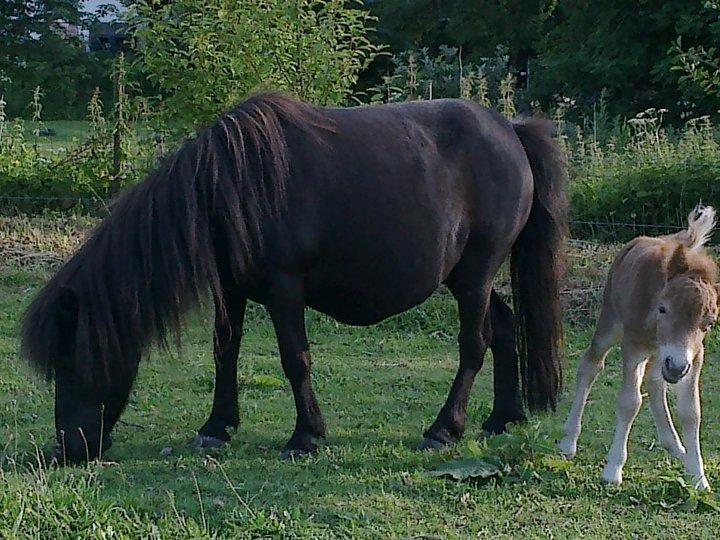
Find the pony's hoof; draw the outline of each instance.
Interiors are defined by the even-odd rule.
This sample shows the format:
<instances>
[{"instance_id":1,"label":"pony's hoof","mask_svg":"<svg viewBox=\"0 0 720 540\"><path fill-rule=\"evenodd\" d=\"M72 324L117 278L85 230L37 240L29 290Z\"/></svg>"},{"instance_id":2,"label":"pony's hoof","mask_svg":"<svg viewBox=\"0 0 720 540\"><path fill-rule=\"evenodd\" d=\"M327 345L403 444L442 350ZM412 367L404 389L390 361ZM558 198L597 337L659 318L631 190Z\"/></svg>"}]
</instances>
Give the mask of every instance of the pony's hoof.
<instances>
[{"instance_id":1,"label":"pony's hoof","mask_svg":"<svg viewBox=\"0 0 720 540\"><path fill-rule=\"evenodd\" d=\"M306 449L291 448L293 449L285 449L281 454L281 460L287 461L301 458L310 455L316 451L316 448L310 449L304 450Z\"/></svg>"},{"instance_id":2,"label":"pony's hoof","mask_svg":"<svg viewBox=\"0 0 720 540\"><path fill-rule=\"evenodd\" d=\"M507 430L508 424L521 424L526 422L527 420L526 416L520 411L512 411L514 412L502 413L492 413L485 421L482 425L482 430L490 435L498 435L506 432Z\"/></svg>"},{"instance_id":3,"label":"pony's hoof","mask_svg":"<svg viewBox=\"0 0 720 540\"><path fill-rule=\"evenodd\" d=\"M570 459L574 458L576 454L577 450L576 442L566 437L558 443L558 448L560 452L565 458Z\"/></svg>"},{"instance_id":4,"label":"pony's hoof","mask_svg":"<svg viewBox=\"0 0 720 540\"><path fill-rule=\"evenodd\" d=\"M197 450L204 449L217 449L222 448L227 445L227 441L216 437L199 434L197 434L189 443L190 448Z\"/></svg>"},{"instance_id":5,"label":"pony's hoof","mask_svg":"<svg viewBox=\"0 0 720 540\"><path fill-rule=\"evenodd\" d=\"M445 448L449 445L444 442L435 439L424 437L417 447L417 450L421 451L434 450L440 450Z\"/></svg>"},{"instance_id":6,"label":"pony's hoof","mask_svg":"<svg viewBox=\"0 0 720 540\"><path fill-rule=\"evenodd\" d=\"M324 435L316 435L306 432L298 432L296 431L286 444L280 457L285 460L301 457L316 452L318 448L318 443L324 439Z\"/></svg>"}]
</instances>

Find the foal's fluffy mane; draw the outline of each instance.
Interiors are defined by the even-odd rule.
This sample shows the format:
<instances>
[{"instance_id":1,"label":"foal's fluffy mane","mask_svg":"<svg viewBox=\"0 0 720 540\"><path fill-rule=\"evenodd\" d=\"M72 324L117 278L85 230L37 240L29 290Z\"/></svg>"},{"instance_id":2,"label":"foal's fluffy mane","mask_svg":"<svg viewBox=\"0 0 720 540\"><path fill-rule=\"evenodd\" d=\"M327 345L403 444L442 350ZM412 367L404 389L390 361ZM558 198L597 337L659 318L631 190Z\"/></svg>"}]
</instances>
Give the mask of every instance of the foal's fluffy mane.
<instances>
[{"instance_id":1,"label":"foal's fluffy mane","mask_svg":"<svg viewBox=\"0 0 720 540\"><path fill-rule=\"evenodd\" d=\"M239 104L166 159L146 180L123 194L108 217L96 228L87 241L41 290L25 313L21 335L21 356L50 379L58 369L73 370L85 383L99 385L133 367L147 344L155 338L165 343L169 332L179 329L182 314L198 302L209 290L223 303L217 257L221 254L237 279L245 273L262 247L261 225L269 218L277 217L284 207L289 164L285 130L289 127L300 129L319 141L320 128L329 126L319 109L275 93L256 95Z\"/></svg>"},{"instance_id":2,"label":"foal's fluffy mane","mask_svg":"<svg viewBox=\"0 0 720 540\"><path fill-rule=\"evenodd\" d=\"M685 273L698 278L710 284L717 283L718 269L717 263L711 258L703 247L709 240L716 224L716 213L713 207L699 205L690 212L688 219L688 229L671 236L670 238L680 245L685 247L682 251L683 266L687 266ZM671 266L676 255L674 251L667 260L667 266Z\"/></svg>"},{"instance_id":3,"label":"foal's fluffy mane","mask_svg":"<svg viewBox=\"0 0 720 540\"><path fill-rule=\"evenodd\" d=\"M696 277L710 284L717 284L718 270L717 263L704 250L696 251L685 250L685 256L689 270L685 273L693 277Z\"/></svg>"}]
</instances>

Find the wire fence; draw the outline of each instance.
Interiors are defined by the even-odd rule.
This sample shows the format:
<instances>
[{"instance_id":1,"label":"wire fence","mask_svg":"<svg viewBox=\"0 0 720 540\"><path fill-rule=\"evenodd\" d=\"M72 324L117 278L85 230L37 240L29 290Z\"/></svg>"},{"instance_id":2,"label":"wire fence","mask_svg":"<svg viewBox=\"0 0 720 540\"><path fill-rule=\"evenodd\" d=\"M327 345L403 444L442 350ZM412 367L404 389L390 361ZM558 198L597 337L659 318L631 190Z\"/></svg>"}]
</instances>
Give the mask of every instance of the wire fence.
<instances>
[{"instance_id":1,"label":"wire fence","mask_svg":"<svg viewBox=\"0 0 720 540\"><path fill-rule=\"evenodd\" d=\"M580 241L584 240L608 242L623 242L640 235L650 235L669 234L685 229L682 217L678 215L677 225L646 223L630 220L616 220L609 218L605 220L593 220L571 219L570 224L572 238ZM107 214L112 208L113 200L108 200L98 196L81 195L77 196L67 196L5 195L0 195L0 214L27 213L41 213L46 210L71 211L81 212L100 217Z\"/></svg>"},{"instance_id":2,"label":"wire fence","mask_svg":"<svg viewBox=\"0 0 720 540\"><path fill-rule=\"evenodd\" d=\"M11 196L0 194L0 268L6 265L54 267L62 263L81 245L90 229L110 211L112 203L98 197ZM679 224L672 226L625 221L573 220L571 224L571 236L566 250L567 270L561 291L568 320L583 325L594 323L602 298L602 294L608 270L621 245L630 238L641 234L656 235L673 233L686 228ZM495 286L503 296L510 295L510 281L507 269L503 268L496 279ZM65 212L20 212L21 205L28 204L48 208L48 203L56 203L58 208L66 208ZM10 207L8 212L2 211L4 205Z\"/></svg>"}]
</instances>

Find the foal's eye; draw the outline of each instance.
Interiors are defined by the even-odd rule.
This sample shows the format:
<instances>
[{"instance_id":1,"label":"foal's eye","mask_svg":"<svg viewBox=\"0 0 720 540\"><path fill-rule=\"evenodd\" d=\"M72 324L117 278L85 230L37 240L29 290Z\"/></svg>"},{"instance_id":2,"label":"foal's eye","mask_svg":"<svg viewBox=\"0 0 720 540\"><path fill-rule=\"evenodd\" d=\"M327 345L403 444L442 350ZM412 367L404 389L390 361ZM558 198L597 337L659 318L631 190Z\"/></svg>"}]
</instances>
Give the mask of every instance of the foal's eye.
<instances>
[{"instance_id":1,"label":"foal's eye","mask_svg":"<svg viewBox=\"0 0 720 540\"><path fill-rule=\"evenodd\" d=\"M659 313L664 314L666 313L666 309L665 306L661 305L658 309Z\"/></svg>"}]
</instances>

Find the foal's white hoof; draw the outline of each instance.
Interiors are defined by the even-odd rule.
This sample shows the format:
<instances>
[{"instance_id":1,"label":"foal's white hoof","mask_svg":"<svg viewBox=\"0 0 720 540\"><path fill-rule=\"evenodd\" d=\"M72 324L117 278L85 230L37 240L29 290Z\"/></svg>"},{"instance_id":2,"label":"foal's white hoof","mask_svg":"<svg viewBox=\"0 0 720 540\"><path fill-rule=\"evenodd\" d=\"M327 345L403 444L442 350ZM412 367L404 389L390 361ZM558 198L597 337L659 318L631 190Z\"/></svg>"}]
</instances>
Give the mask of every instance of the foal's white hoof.
<instances>
[{"instance_id":1,"label":"foal's white hoof","mask_svg":"<svg viewBox=\"0 0 720 540\"><path fill-rule=\"evenodd\" d=\"M680 444L674 441L666 442L661 442L661 446L667 450L674 458L680 459L684 459L686 452L685 448Z\"/></svg>"},{"instance_id":2,"label":"foal's white hoof","mask_svg":"<svg viewBox=\"0 0 720 540\"><path fill-rule=\"evenodd\" d=\"M613 467L606 466L603 472L602 477L603 481L608 484L616 486L620 486L622 483L622 472Z\"/></svg>"},{"instance_id":3,"label":"foal's white hoof","mask_svg":"<svg viewBox=\"0 0 720 540\"><path fill-rule=\"evenodd\" d=\"M709 482L705 476L702 477L694 480L694 485L697 490L702 491L707 491L711 490Z\"/></svg>"},{"instance_id":4,"label":"foal's white hoof","mask_svg":"<svg viewBox=\"0 0 720 540\"><path fill-rule=\"evenodd\" d=\"M577 450L577 442L567 436L558 443L558 447L561 453L565 458L570 459L574 458L576 454Z\"/></svg>"}]
</instances>

